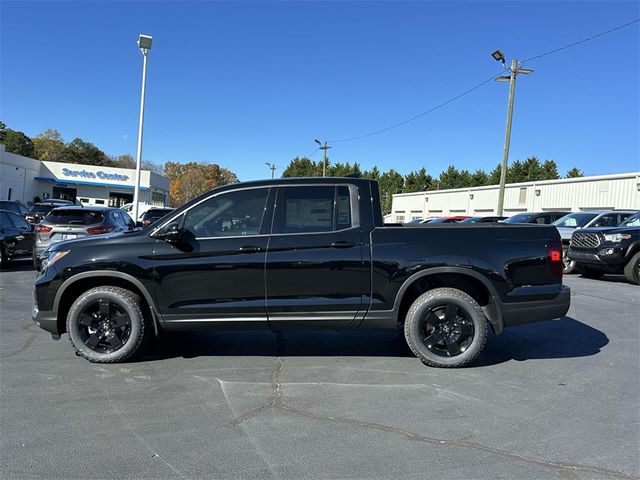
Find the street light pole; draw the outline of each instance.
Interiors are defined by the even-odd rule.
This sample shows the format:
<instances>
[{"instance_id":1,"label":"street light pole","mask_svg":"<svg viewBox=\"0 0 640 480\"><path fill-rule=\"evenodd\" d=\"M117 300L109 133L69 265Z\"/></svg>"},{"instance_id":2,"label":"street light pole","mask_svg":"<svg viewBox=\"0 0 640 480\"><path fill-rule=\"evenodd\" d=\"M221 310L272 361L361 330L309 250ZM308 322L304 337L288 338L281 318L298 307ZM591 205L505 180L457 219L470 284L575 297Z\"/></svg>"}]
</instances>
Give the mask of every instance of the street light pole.
<instances>
[{"instance_id":1,"label":"street light pole","mask_svg":"<svg viewBox=\"0 0 640 480\"><path fill-rule=\"evenodd\" d=\"M141 172L141 161L142 151L143 129L145 97L146 79L146 74L148 55L151 48L152 40L152 36L140 35L138 41L138 46L143 56L143 61L142 82L139 120L138 137L136 163L136 170L133 206L134 221L138 220L140 182Z\"/></svg>"},{"instance_id":2,"label":"street light pole","mask_svg":"<svg viewBox=\"0 0 640 480\"><path fill-rule=\"evenodd\" d=\"M503 156L501 166L500 180L498 198L497 215L502 217L504 208L504 200L506 180L512 123L513 110L515 93L516 76L519 74L530 74L534 70L520 68L517 60L513 59L509 68L510 76L500 76L496 78L496 81L506 82L507 80L510 84L505 139L503 150ZM491 54L497 61L501 61L504 65L504 56L499 49Z\"/></svg>"},{"instance_id":3,"label":"street light pole","mask_svg":"<svg viewBox=\"0 0 640 480\"><path fill-rule=\"evenodd\" d=\"M271 178L274 179L274 174L276 169L276 165L268 162L265 162L266 165L270 168L271 172Z\"/></svg>"}]
</instances>

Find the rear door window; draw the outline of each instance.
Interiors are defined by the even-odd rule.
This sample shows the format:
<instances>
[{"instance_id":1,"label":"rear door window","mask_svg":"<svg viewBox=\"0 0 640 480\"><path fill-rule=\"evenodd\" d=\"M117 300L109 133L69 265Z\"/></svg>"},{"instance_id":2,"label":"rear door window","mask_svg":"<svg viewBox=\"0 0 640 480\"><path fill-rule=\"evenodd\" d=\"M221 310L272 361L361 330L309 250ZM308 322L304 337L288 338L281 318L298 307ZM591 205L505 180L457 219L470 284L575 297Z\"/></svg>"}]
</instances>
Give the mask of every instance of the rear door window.
<instances>
[{"instance_id":1,"label":"rear door window","mask_svg":"<svg viewBox=\"0 0 640 480\"><path fill-rule=\"evenodd\" d=\"M18 215L8 215L9 218L15 227L21 229L30 229L28 222Z\"/></svg>"},{"instance_id":2,"label":"rear door window","mask_svg":"<svg viewBox=\"0 0 640 480\"><path fill-rule=\"evenodd\" d=\"M45 222L52 224L77 225L89 225L101 223L104 219L104 213L99 211L84 210L78 209L74 210L56 209L50 212L45 218Z\"/></svg>"},{"instance_id":3,"label":"rear door window","mask_svg":"<svg viewBox=\"0 0 640 480\"><path fill-rule=\"evenodd\" d=\"M276 202L276 214L272 233L318 233L335 231L350 228L353 224L351 198L348 186L297 186L295 187L280 187L278 194L278 198Z\"/></svg>"},{"instance_id":4,"label":"rear door window","mask_svg":"<svg viewBox=\"0 0 640 480\"><path fill-rule=\"evenodd\" d=\"M3 212L0 212L0 227L5 228L13 228L13 226L7 214Z\"/></svg>"}]
</instances>

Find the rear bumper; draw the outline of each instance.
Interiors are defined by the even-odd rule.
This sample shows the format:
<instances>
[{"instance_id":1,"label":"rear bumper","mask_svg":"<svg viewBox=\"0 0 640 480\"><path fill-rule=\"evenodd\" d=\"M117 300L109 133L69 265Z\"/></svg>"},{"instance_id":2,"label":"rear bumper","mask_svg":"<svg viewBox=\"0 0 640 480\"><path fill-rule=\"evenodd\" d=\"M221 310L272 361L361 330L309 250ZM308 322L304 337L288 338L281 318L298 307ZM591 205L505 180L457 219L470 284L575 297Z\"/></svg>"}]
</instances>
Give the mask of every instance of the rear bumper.
<instances>
[{"instance_id":1,"label":"rear bumper","mask_svg":"<svg viewBox=\"0 0 640 480\"><path fill-rule=\"evenodd\" d=\"M502 316L504 327L508 327L546 320L556 319L565 316L570 307L570 299L571 295L570 288L563 285L558 295L551 299L527 301L522 301L502 304Z\"/></svg>"}]
</instances>

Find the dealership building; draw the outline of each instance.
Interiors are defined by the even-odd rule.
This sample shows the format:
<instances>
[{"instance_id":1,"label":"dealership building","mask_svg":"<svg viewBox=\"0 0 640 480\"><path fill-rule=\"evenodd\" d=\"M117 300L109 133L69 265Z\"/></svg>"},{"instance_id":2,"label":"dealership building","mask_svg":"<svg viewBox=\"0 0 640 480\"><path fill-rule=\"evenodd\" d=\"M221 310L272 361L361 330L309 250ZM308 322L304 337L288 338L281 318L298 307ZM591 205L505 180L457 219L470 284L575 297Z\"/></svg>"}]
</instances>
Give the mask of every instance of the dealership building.
<instances>
[{"instance_id":1,"label":"dealership building","mask_svg":"<svg viewBox=\"0 0 640 480\"><path fill-rule=\"evenodd\" d=\"M640 172L629 173L506 184L503 215L509 216L522 212L566 211L570 212L599 209L640 209ZM498 200L498 185L397 194L393 196L391 213L385 217L385 222L406 222L416 219L431 217L464 215L473 216L485 216L496 215Z\"/></svg>"},{"instance_id":2,"label":"dealership building","mask_svg":"<svg viewBox=\"0 0 640 480\"><path fill-rule=\"evenodd\" d=\"M0 200L17 200L26 205L33 203L35 199L56 199L77 200L83 204L112 206L119 207L127 203L133 202L135 183L135 169L129 169L68 163L42 161L6 152L4 146L0 143ZM140 182L140 202L160 206L168 205L169 180L165 177L147 170L142 170Z\"/></svg>"}]
</instances>

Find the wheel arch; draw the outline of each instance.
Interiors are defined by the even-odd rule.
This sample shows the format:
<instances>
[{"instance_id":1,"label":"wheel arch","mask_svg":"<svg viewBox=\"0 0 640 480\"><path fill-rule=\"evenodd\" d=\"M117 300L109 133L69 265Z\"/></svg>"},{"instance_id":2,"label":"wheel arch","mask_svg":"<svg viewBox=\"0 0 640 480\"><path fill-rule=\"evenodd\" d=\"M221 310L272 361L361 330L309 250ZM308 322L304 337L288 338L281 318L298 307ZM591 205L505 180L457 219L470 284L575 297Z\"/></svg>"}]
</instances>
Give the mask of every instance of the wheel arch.
<instances>
[{"instance_id":1,"label":"wheel arch","mask_svg":"<svg viewBox=\"0 0 640 480\"><path fill-rule=\"evenodd\" d=\"M470 295L480 306L488 320L495 334L501 334L504 327L501 313L499 296L494 286L481 274L468 268L458 267L436 267L419 271L410 276L402 285L396 295L394 302L394 313L399 323L402 323L412 303L423 293L431 289L443 287L456 288Z\"/></svg>"},{"instance_id":2,"label":"wheel arch","mask_svg":"<svg viewBox=\"0 0 640 480\"><path fill-rule=\"evenodd\" d=\"M60 334L66 332L66 318L73 301L81 294L95 287L102 286L114 286L124 288L133 292L141 297L143 301L143 312L151 318L156 338L159 334L160 324L158 310L152 297L144 285L136 278L126 273L106 270L104 271L95 271L79 273L65 280L58 290L54 300L54 312L56 312L58 330Z\"/></svg>"}]
</instances>

